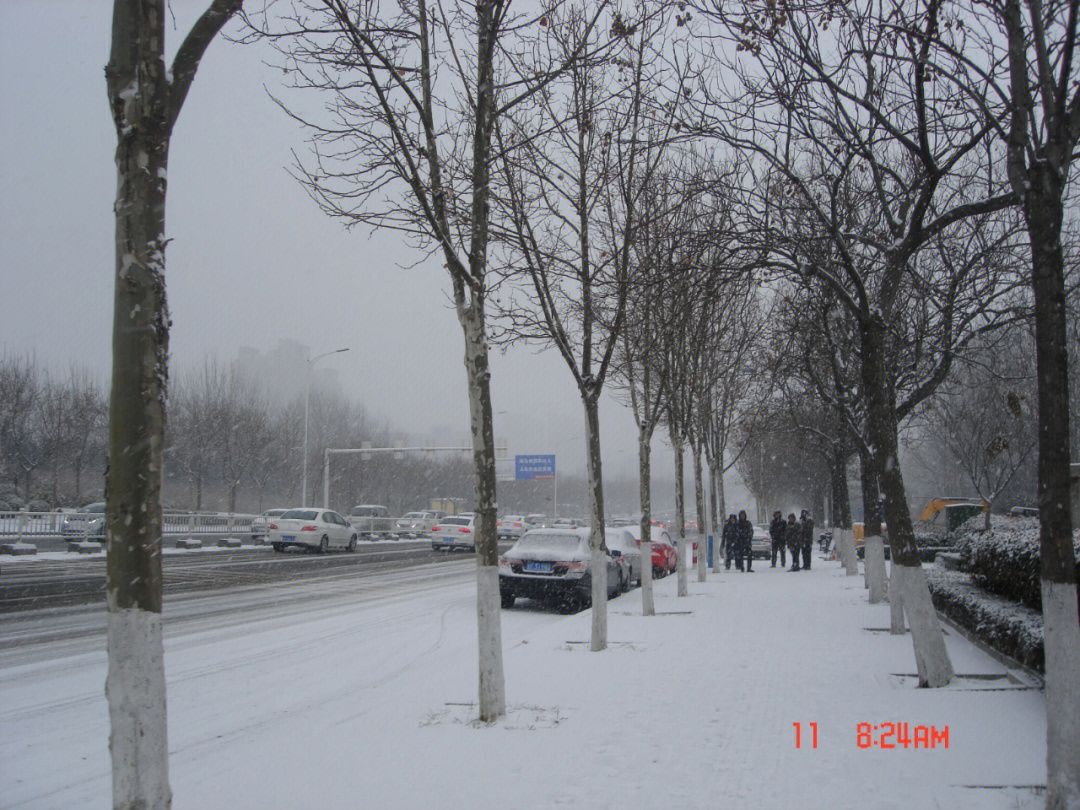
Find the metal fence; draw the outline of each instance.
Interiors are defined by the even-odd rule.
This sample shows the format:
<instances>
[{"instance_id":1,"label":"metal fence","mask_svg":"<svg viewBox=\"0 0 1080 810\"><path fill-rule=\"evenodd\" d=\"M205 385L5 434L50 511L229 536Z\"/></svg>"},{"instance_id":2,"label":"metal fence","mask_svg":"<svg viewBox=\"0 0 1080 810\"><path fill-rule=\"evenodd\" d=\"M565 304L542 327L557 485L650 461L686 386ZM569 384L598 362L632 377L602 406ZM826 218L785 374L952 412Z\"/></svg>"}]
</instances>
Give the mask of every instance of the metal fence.
<instances>
[{"instance_id":1,"label":"metal fence","mask_svg":"<svg viewBox=\"0 0 1080 810\"><path fill-rule=\"evenodd\" d=\"M104 540L104 526L92 520L100 515L94 513L5 511L0 513L0 542L30 542L47 539L88 540ZM251 533L253 514L170 512L163 515L163 535L177 535Z\"/></svg>"}]
</instances>

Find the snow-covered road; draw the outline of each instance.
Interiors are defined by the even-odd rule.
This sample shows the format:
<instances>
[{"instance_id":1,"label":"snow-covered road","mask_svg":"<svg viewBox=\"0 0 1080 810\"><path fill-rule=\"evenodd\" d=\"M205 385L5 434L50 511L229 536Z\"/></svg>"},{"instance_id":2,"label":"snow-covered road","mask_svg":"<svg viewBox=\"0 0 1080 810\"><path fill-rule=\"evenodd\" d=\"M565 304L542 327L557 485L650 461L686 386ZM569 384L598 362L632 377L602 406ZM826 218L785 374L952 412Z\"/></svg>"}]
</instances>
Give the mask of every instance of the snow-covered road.
<instances>
[{"instance_id":1,"label":"snow-covered road","mask_svg":"<svg viewBox=\"0 0 1080 810\"><path fill-rule=\"evenodd\" d=\"M998 810L1039 805L1033 786L1045 783L1043 696L951 631L946 641L958 672L972 676L941 690L915 690L910 639L876 631L888 625L888 606L868 606L860 578L848 578L826 562L799 576L766 568L750 576L726 572L676 598L673 577L657 582L657 618L641 618L639 591L622 596L610 606L612 648L600 654L585 651L590 615L558 616L529 603L502 612L509 714L490 728L475 724L476 630L472 557L361 583L316 582L243 592L219 603L206 594L167 602L166 634L171 782L176 810L516 807L833 809L916 810L938 807ZM0 805L6 808L102 808L110 801L101 617L58 611L52 619L86 629L86 639L67 631L51 643L13 642L6 619L0 634ZM859 722L949 726L950 746L927 750L861 750L856 736ZM819 725L819 746L794 746L794 722Z\"/></svg>"}]
</instances>

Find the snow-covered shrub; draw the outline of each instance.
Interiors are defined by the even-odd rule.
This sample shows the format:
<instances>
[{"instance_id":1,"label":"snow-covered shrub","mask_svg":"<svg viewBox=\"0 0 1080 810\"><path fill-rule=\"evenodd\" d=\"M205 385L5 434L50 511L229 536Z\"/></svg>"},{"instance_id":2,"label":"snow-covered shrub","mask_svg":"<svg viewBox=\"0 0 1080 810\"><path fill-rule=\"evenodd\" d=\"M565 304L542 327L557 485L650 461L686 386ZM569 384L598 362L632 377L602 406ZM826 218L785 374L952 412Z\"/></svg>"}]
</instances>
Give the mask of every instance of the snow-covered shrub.
<instances>
[{"instance_id":1,"label":"snow-covered shrub","mask_svg":"<svg viewBox=\"0 0 1080 810\"><path fill-rule=\"evenodd\" d=\"M31 512L46 512L51 511L51 507L48 501L41 499L32 499L27 506L27 510Z\"/></svg>"},{"instance_id":2,"label":"snow-covered shrub","mask_svg":"<svg viewBox=\"0 0 1080 810\"><path fill-rule=\"evenodd\" d=\"M1035 610L1041 610L1041 601L1039 525L1038 518L1014 518L993 516L990 531L984 531L983 516L976 516L963 524L958 533L958 548L963 569L970 573L975 584L988 591L1018 602ZM1080 556L1080 530L1074 533L1074 550Z\"/></svg>"},{"instance_id":3,"label":"snow-covered shrub","mask_svg":"<svg viewBox=\"0 0 1080 810\"><path fill-rule=\"evenodd\" d=\"M967 574L930 567L925 573L935 608L957 624L973 633L978 639L1022 664L1039 672L1044 672L1043 621L1040 612L986 592L971 583Z\"/></svg>"}]
</instances>

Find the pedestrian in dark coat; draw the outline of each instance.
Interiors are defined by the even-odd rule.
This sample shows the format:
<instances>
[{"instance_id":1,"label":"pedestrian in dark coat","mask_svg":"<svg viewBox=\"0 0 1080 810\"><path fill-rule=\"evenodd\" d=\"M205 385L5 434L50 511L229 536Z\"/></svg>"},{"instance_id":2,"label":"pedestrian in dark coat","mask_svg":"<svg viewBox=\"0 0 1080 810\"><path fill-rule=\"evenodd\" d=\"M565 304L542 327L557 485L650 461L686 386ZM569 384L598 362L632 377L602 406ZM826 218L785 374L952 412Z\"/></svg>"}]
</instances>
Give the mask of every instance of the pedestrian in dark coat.
<instances>
[{"instance_id":1,"label":"pedestrian in dark coat","mask_svg":"<svg viewBox=\"0 0 1080 810\"><path fill-rule=\"evenodd\" d=\"M743 560L745 559L747 572L752 572L752 549L753 527L747 518L745 511L740 511L738 521L736 526L737 538L737 566L739 570L743 570Z\"/></svg>"},{"instance_id":2,"label":"pedestrian in dark coat","mask_svg":"<svg viewBox=\"0 0 1080 810\"><path fill-rule=\"evenodd\" d=\"M737 540L737 536L736 527L737 523L735 514L730 514L728 519L723 528L722 535L722 548L725 558L725 569L730 570L733 557L735 557L735 551Z\"/></svg>"},{"instance_id":3,"label":"pedestrian in dark coat","mask_svg":"<svg viewBox=\"0 0 1080 810\"><path fill-rule=\"evenodd\" d=\"M796 521L795 513L789 513L787 521L785 525L785 541L793 560L793 565L790 571L800 571L799 556L801 546L801 540L802 536L801 527Z\"/></svg>"},{"instance_id":4,"label":"pedestrian in dark coat","mask_svg":"<svg viewBox=\"0 0 1080 810\"><path fill-rule=\"evenodd\" d=\"M785 528L786 524L782 516L782 514L779 510L774 512L773 519L770 525L769 530L771 541L771 567L776 567L777 557L779 553L781 567L786 567L785 538Z\"/></svg>"},{"instance_id":5,"label":"pedestrian in dark coat","mask_svg":"<svg viewBox=\"0 0 1080 810\"><path fill-rule=\"evenodd\" d=\"M811 554L813 543L814 523L808 511L804 509L801 514L801 546L803 557L803 570L810 570L811 566Z\"/></svg>"}]
</instances>

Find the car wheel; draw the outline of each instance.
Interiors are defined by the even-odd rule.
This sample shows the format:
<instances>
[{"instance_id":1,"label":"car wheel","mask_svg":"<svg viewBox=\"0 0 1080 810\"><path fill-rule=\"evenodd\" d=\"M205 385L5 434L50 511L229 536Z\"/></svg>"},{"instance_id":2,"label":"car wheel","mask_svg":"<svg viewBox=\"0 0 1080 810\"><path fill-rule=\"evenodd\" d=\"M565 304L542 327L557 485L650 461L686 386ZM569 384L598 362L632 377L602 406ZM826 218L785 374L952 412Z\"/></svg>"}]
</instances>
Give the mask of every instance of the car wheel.
<instances>
[{"instance_id":1,"label":"car wheel","mask_svg":"<svg viewBox=\"0 0 1080 810\"><path fill-rule=\"evenodd\" d=\"M348 552L352 553L356 551L357 542L357 538L355 534L350 537L350 539L347 548Z\"/></svg>"},{"instance_id":2,"label":"car wheel","mask_svg":"<svg viewBox=\"0 0 1080 810\"><path fill-rule=\"evenodd\" d=\"M500 591L501 605L502 608L513 608L516 598L515 594L511 591Z\"/></svg>"},{"instance_id":3,"label":"car wheel","mask_svg":"<svg viewBox=\"0 0 1080 810\"><path fill-rule=\"evenodd\" d=\"M284 552L284 545L280 543L272 543L272 547L275 552Z\"/></svg>"},{"instance_id":4,"label":"car wheel","mask_svg":"<svg viewBox=\"0 0 1080 810\"><path fill-rule=\"evenodd\" d=\"M328 537L324 535L321 539L318 550L319 554L326 554L329 550L329 544Z\"/></svg>"}]
</instances>

